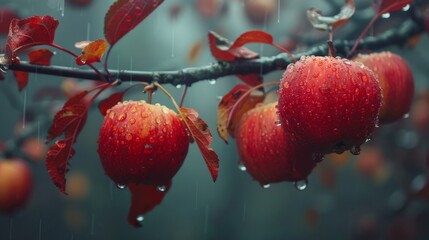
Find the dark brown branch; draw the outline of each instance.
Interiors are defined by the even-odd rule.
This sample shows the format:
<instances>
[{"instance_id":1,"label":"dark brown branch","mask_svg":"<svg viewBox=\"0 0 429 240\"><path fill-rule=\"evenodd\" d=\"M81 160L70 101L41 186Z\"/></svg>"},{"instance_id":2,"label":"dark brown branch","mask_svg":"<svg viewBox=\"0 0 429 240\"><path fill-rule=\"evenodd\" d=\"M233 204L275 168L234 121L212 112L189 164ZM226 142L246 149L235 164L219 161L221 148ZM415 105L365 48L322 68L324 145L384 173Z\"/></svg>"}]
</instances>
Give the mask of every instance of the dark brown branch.
<instances>
[{"instance_id":1,"label":"dark brown branch","mask_svg":"<svg viewBox=\"0 0 429 240\"><path fill-rule=\"evenodd\" d=\"M262 57L258 59L246 61L228 62L219 62L204 66L192 68L187 68L176 71L134 71L120 70L122 71L108 70L111 74L122 81L137 81L150 83L157 80L160 84L185 85L189 86L198 81L218 78L232 75L241 74L259 73L264 74L278 70L286 69L284 68L293 61L284 52L272 57ZM412 37L423 32L423 25L414 19L409 19L398 27L389 30L377 36L364 38L358 46L357 50L377 50L394 45L403 45ZM18 65L10 65L8 69L30 72L35 72L42 74L88 79L101 81L95 72L91 70L83 70L75 68L58 66L43 66L33 65L26 62L22 62ZM323 56L327 56L329 48L327 44L323 43L305 51L295 53L294 57L298 59L302 56L310 55ZM334 41L335 51L338 56L347 56L355 41L341 40Z\"/></svg>"}]
</instances>

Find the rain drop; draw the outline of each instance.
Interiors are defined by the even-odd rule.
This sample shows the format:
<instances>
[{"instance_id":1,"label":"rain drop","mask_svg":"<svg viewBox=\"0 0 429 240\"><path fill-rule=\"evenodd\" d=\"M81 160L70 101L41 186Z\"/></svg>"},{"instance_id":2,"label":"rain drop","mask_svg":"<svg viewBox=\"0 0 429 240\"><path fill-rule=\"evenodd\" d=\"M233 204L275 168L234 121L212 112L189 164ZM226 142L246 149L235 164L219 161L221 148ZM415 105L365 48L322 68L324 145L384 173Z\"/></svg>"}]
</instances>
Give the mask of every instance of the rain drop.
<instances>
[{"instance_id":1,"label":"rain drop","mask_svg":"<svg viewBox=\"0 0 429 240\"><path fill-rule=\"evenodd\" d=\"M145 144L144 147L144 153L147 154L151 154L153 151L153 146L149 144Z\"/></svg>"},{"instance_id":2,"label":"rain drop","mask_svg":"<svg viewBox=\"0 0 429 240\"><path fill-rule=\"evenodd\" d=\"M410 4L405 5L402 9L404 11L408 11L410 8Z\"/></svg>"},{"instance_id":3,"label":"rain drop","mask_svg":"<svg viewBox=\"0 0 429 240\"><path fill-rule=\"evenodd\" d=\"M182 86L183 85L180 84L176 85L176 89L177 87L178 89L182 87Z\"/></svg>"},{"instance_id":4,"label":"rain drop","mask_svg":"<svg viewBox=\"0 0 429 240\"><path fill-rule=\"evenodd\" d=\"M408 119L410 116L410 114L408 113L404 114L403 117L404 119Z\"/></svg>"},{"instance_id":5,"label":"rain drop","mask_svg":"<svg viewBox=\"0 0 429 240\"><path fill-rule=\"evenodd\" d=\"M144 216L142 215L138 215L136 219L139 223L143 222L144 220Z\"/></svg>"},{"instance_id":6,"label":"rain drop","mask_svg":"<svg viewBox=\"0 0 429 240\"><path fill-rule=\"evenodd\" d=\"M282 124L281 120L277 120L273 123L277 126L281 126Z\"/></svg>"},{"instance_id":7,"label":"rain drop","mask_svg":"<svg viewBox=\"0 0 429 240\"><path fill-rule=\"evenodd\" d=\"M239 162L238 167L239 170L244 172L245 171L247 170L246 166L241 162Z\"/></svg>"},{"instance_id":8,"label":"rain drop","mask_svg":"<svg viewBox=\"0 0 429 240\"><path fill-rule=\"evenodd\" d=\"M391 18L390 17L390 13L385 13L380 16L385 19Z\"/></svg>"},{"instance_id":9,"label":"rain drop","mask_svg":"<svg viewBox=\"0 0 429 240\"><path fill-rule=\"evenodd\" d=\"M62 140L58 140L57 142L56 140L56 146L61 149L65 148L67 144L66 143L66 142Z\"/></svg>"},{"instance_id":10,"label":"rain drop","mask_svg":"<svg viewBox=\"0 0 429 240\"><path fill-rule=\"evenodd\" d=\"M136 16L138 16L142 15L143 11L140 7L135 7L135 12L134 12Z\"/></svg>"},{"instance_id":11,"label":"rain drop","mask_svg":"<svg viewBox=\"0 0 429 240\"><path fill-rule=\"evenodd\" d=\"M165 192L167 188L165 185L159 185L161 186L157 186L157 190L161 192Z\"/></svg>"},{"instance_id":12,"label":"rain drop","mask_svg":"<svg viewBox=\"0 0 429 240\"><path fill-rule=\"evenodd\" d=\"M361 150L360 146L354 146L350 149L350 153L354 155L359 155L361 151Z\"/></svg>"},{"instance_id":13,"label":"rain drop","mask_svg":"<svg viewBox=\"0 0 429 240\"><path fill-rule=\"evenodd\" d=\"M126 185L122 184L116 184L116 187L121 190L125 189L126 187Z\"/></svg>"},{"instance_id":14,"label":"rain drop","mask_svg":"<svg viewBox=\"0 0 429 240\"><path fill-rule=\"evenodd\" d=\"M271 187L271 185L270 184L266 184L262 186L264 189L267 189Z\"/></svg>"},{"instance_id":15,"label":"rain drop","mask_svg":"<svg viewBox=\"0 0 429 240\"><path fill-rule=\"evenodd\" d=\"M344 59L344 64L349 65L351 65L351 62L350 61L346 59L345 61Z\"/></svg>"},{"instance_id":16,"label":"rain drop","mask_svg":"<svg viewBox=\"0 0 429 240\"><path fill-rule=\"evenodd\" d=\"M327 86L323 86L319 88L319 91L323 94L329 94L331 92L331 88Z\"/></svg>"},{"instance_id":17,"label":"rain drop","mask_svg":"<svg viewBox=\"0 0 429 240\"><path fill-rule=\"evenodd\" d=\"M125 113L123 113L119 115L117 119L119 121L123 121L127 118L127 114Z\"/></svg>"},{"instance_id":18,"label":"rain drop","mask_svg":"<svg viewBox=\"0 0 429 240\"><path fill-rule=\"evenodd\" d=\"M302 191L306 189L308 185L308 181L309 180L306 179L302 180L294 182L295 188L300 191Z\"/></svg>"},{"instance_id":19,"label":"rain drop","mask_svg":"<svg viewBox=\"0 0 429 240\"><path fill-rule=\"evenodd\" d=\"M216 80L209 80L209 84L214 85L216 84Z\"/></svg>"}]
</instances>

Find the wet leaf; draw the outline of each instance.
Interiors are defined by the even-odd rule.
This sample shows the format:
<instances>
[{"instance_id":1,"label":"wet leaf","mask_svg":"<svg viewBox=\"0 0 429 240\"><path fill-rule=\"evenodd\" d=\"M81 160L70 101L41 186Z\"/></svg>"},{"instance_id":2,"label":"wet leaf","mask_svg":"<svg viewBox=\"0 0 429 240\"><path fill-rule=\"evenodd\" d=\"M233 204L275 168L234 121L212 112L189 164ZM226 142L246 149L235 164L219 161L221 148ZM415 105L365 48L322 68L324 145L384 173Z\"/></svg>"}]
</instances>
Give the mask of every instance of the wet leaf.
<instances>
[{"instance_id":1,"label":"wet leaf","mask_svg":"<svg viewBox=\"0 0 429 240\"><path fill-rule=\"evenodd\" d=\"M76 64L81 65L90 64L96 62L100 62L101 59L103 55L107 49L107 44L105 40L100 39L87 43L89 42L79 42L74 45L80 48L82 47L82 54L77 58L76 59Z\"/></svg>"},{"instance_id":2,"label":"wet leaf","mask_svg":"<svg viewBox=\"0 0 429 240\"><path fill-rule=\"evenodd\" d=\"M28 72L18 71L13 71L13 73L15 77L18 87L19 91L21 91L27 86L29 78L29 74Z\"/></svg>"},{"instance_id":3,"label":"wet leaf","mask_svg":"<svg viewBox=\"0 0 429 240\"><path fill-rule=\"evenodd\" d=\"M83 91L68 100L64 105L60 111L58 111L54 117L54 120L48 132L47 141L51 141L55 138L60 136L64 133L66 137L71 137L78 134L78 133L85 123L86 119L86 115L88 104L84 99L89 92L87 91Z\"/></svg>"},{"instance_id":4,"label":"wet leaf","mask_svg":"<svg viewBox=\"0 0 429 240\"><path fill-rule=\"evenodd\" d=\"M43 48L41 49L34 50L28 53L29 58L30 60L29 62L33 64L50 66L49 65L51 64L51 59L53 55L53 53L48 49Z\"/></svg>"},{"instance_id":5,"label":"wet leaf","mask_svg":"<svg viewBox=\"0 0 429 240\"><path fill-rule=\"evenodd\" d=\"M141 221L143 221L143 216L150 211L155 207L161 203L166 194L171 187L172 183L171 181L164 187L166 187L165 191L159 191L157 186L140 184L128 184L128 187L131 193L131 204L128 215L128 223L136 227L142 227Z\"/></svg>"},{"instance_id":6,"label":"wet leaf","mask_svg":"<svg viewBox=\"0 0 429 240\"><path fill-rule=\"evenodd\" d=\"M251 86L256 86L262 84L263 80L263 79L262 75L258 74L248 74L246 75L236 75L240 80L247 84Z\"/></svg>"},{"instance_id":7,"label":"wet leaf","mask_svg":"<svg viewBox=\"0 0 429 240\"><path fill-rule=\"evenodd\" d=\"M107 40L111 45L113 45L129 32L133 29L156 9L164 0L118 0L111 6L107 13L105 17L104 26L104 33Z\"/></svg>"},{"instance_id":8,"label":"wet leaf","mask_svg":"<svg viewBox=\"0 0 429 240\"><path fill-rule=\"evenodd\" d=\"M199 117L198 113L194 109L186 108L180 108L180 112L185 121L189 131L197 144L206 163L211 175L214 182L216 181L218 175L219 161L218 157L214 150L208 147L212 144L213 137L207 124Z\"/></svg>"},{"instance_id":9,"label":"wet leaf","mask_svg":"<svg viewBox=\"0 0 429 240\"><path fill-rule=\"evenodd\" d=\"M68 138L63 140L59 140L49 148L46 159L45 163L48 173L52 180L55 185L59 188L60 192L65 192L65 187L66 181L65 176L68 170L68 160L73 156L75 152L72 146L74 140L72 138Z\"/></svg>"},{"instance_id":10,"label":"wet leaf","mask_svg":"<svg viewBox=\"0 0 429 240\"><path fill-rule=\"evenodd\" d=\"M229 61L246 60L259 58L259 54L256 53L244 47L239 48L231 51L232 44L226 39L214 32L209 32L208 36L209 38L209 44L211 52L214 58L221 61Z\"/></svg>"},{"instance_id":11,"label":"wet leaf","mask_svg":"<svg viewBox=\"0 0 429 240\"><path fill-rule=\"evenodd\" d=\"M381 15L385 13L392 12L400 10L407 5L412 3L414 1L412 0L378 0L377 3L377 15Z\"/></svg>"},{"instance_id":12,"label":"wet leaf","mask_svg":"<svg viewBox=\"0 0 429 240\"><path fill-rule=\"evenodd\" d=\"M313 25L313 27L319 30L328 31L332 28L332 30L341 25L350 19L353 15L355 11L355 4L353 0L346 0L345 5L343 6L338 14L334 16L323 16L321 11L318 9L312 8L307 11L307 17L312 25Z\"/></svg>"},{"instance_id":13,"label":"wet leaf","mask_svg":"<svg viewBox=\"0 0 429 240\"><path fill-rule=\"evenodd\" d=\"M115 93L100 102L98 106L99 109L101 114L104 116L107 114L107 110L111 108L117 104L118 102L122 102L124 97L125 92L118 92L120 93Z\"/></svg>"},{"instance_id":14,"label":"wet leaf","mask_svg":"<svg viewBox=\"0 0 429 240\"><path fill-rule=\"evenodd\" d=\"M230 92L223 96L218 106L217 113L217 129L220 136L227 143L228 133L234 137L234 132L237 125L242 115L249 110L255 107L255 105L263 101L264 99L263 93L256 91L256 94L250 94L244 95L251 89L248 85L239 84L233 88Z\"/></svg>"},{"instance_id":15,"label":"wet leaf","mask_svg":"<svg viewBox=\"0 0 429 240\"><path fill-rule=\"evenodd\" d=\"M0 19L1 17L0 24L0 35L7 34L8 34L10 23L13 20L11 19L19 18L15 12L11 9L6 7L2 7L1 9L0 7Z\"/></svg>"},{"instance_id":16,"label":"wet leaf","mask_svg":"<svg viewBox=\"0 0 429 240\"><path fill-rule=\"evenodd\" d=\"M50 16L34 16L22 20L14 19L11 22L7 41L6 46L6 56L9 60L14 61L16 57L17 52L21 50L26 49L33 46L40 45L49 45L53 43L55 35L55 31L58 25L58 20L57 20Z\"/></svg>"}]
</instances>

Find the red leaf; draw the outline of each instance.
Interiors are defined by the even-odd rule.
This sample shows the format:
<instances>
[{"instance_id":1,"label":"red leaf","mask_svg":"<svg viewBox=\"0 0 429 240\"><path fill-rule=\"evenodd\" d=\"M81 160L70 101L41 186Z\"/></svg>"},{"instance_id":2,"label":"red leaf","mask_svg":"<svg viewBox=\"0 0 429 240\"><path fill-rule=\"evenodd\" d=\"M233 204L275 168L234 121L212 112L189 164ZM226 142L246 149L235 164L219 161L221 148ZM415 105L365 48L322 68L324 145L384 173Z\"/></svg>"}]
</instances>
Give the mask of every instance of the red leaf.
<instances>
[{"instance_id":1,"label":"red leaf","mask_svg":"<svg viewBox=\"0 0 429 240\"><path fill-rule=\"evenodd\" d=\"M263 80L263 77L259 74L250 74L246 75L236 75L240 80L247 84L251 86L256 86L262 84Z\"/></svg>"},{"instance_id":2,"label":"red leaf","mask_svg":"<svg viewBox=\"0 0 429 240\"><path fill-rule=\"evenodd\" d=\"M29 78L29 76L28 72L17 71L13 71L14 75L15 76L19 91L21 91L27 86Z\"/></svg>"},{"instance_id":3,"label":"red leaf","mask_svg":"<svg viewBox=\"0 0 429 240\"><path fill-rule=\"evenodd\" d=\"M107 40L112 46L125 35L134 28L156 9L164 0L118 0L111 6L105 17L104 28L104 33Z\"/></svg>"},{"instance_id":4,"label":"red leaf","mask_svg":"<svg viewBox=\"0 0 429 240\"><path fill-rule=\"evenodd\" d=\"M86 120L88 103L85 102L84 99L89 92L87 91L83 91L68 100L60 111L55 114L53 123L48 131L47 142L51 141L55 138L65 133L66 138L71 137L74 135L77 135L85 123Z\"/></svg>"},{"instance_id":5,"label":"red leaf","mask_svg":"<svg viewBox=\"0 0 429 240\"><path fill-rule=\"evenodd\" d=\"M321 30L327 31L332 28L333 29L334 29L339 26L348 21L353 15L355 11L355 4L353 0L346 0L345 5L343 6L338 14L334 16L324 16L320 13L323 13L318 9L312 8L307 11L307 17L313 26L315 28Z\"/></svg>"},{"instance_id":6,"label":"red leaf","mask_svg":"<svg viewBox=\"0 0 429 240\"><path fill-rule=\"evenodd\" d=\"M18 18L17 14L12 10L6 7L2 7L4 8L0 8L0 35L7 34L8 34L10 23L14 18Z\"/></svg>"},{"instance_id":7,"label":"red leaf","mask_svg":"<svg viewBox=\"0 0 429 240\"><path fill-rule=\"evenodd\" d=\"M34 46L39 45L49 45L53 43L55 35L55 31L58 25L58 21L50 16L34 16L22 20L14 19L12 20L10 25L8 38L6 46L6 57L10 60L14 61L18 51Z\"/></svg>"},{"instance_id":8,"label":"red leaf","mask_svg":"<svg viewBox=\"0 0 429 240\"><path fill-rule=\"evenodd\" d=\"M103 55L107 49L107 44L105 40L94 40L96 41L88 42L81 42L74 44L79 48L83 47L82 53L76 60L76 64L81 65L90 64L94 62L100 62L101 59ZM81 43L86 43L84 44Z\"/></svg>"},{"instance_id":9,"label":"red leaf","mask_svg":"<svg viewBox=\"0 0 429 240\"><path fill-rule=\"evenodd\" d=\"M243 95L250 91L251 87L241 84L239 84L233 88L230 92L223 96L218 106L217 113L217 127L218 133L222 139L227 142L228 135L228 131L234 138L234 131L238 122L243 114L249 110L255 107L255 105L263 101L264 100L264 96L260 94L253 95L251 94Z\"/></svg>"},{"instance_id":10,"label":"red leaf","mask_svg":"<svg viewBox=\"0 0 429 240\"><path fill-rule=\"evenodd\" d=\"M141 222L143 219L143 215L150 211L155 207L160 204L171 186L172 182L171 181L164 187L166 187L165 191L159 191L157 186L138 184L128 184L128 187L131 193L131 205L129 210L128 219L128 223L136 227L142 227Z\"/></svg>"},{"instance_id":11,"label":"red leaf","mask_svg":"<svg viewBox=\"0 0 429 240\"><path fill-rule=\"evenodd\" d=\"M212 136L207 124L199 117L197 112L193 109L187 108L180 108L180 112L187 126L189 131L196 142L201 152L211 174L213 181L216 181L218 174L219 160L217 155L212 148L209 148L212 142Z\"/></svg>"},{"instance_id":12,"label":"red leaf","mask_svg":"<svg viewBox=\"0 0 429 240\"><path fill-rule=\"evenodd\" d=\"M53 54L49 49L41 48L43 49L38 49L30 52L28 53L30 61L29 62L33 64L50 66L49 65L51 64L51 58L53 55Z\"/></svg>"},{"instance_id":13,"label":"red leaf","mask_svg":"<svg viewBox=\"0 0 429 240\"><path fill-rule=\"evenodd\" d=\"M119 93L115 93L100 102L98 106L99 109L101 114L104 116L106 115L108 109L112 108L114 106L119 102L123 101L123 99L125 92L121 92Z\"/></svg>"},{"instance_id":14,"label":"red leaf","mask_svg":"<svg viewBox=\"0 0 429 240\"><path fill-rule=\"evenodd\" d=\"M381 15L388 12L392 12L400 10L407 5L412 3L414 1L412 0L379 0L377 3L377 15Z\"/></svg>"},{"instance_id":15,"label":"red leaf","mask_svg":"<svg viewBox=\"0 0 429 240\"><path fill-rule=\"evenodd\" d=\"M208 35L209 39L209 44L212 54L217 60L224 61L229 61L246 60L259 58L259 54L256 53L246 48L242 47L235 49L231 48L232 44L226 39L222 37L216 33L211 31Z\"/></svg>"},{"instance_id":16,"label":"red leaf","mask_svg":"<svg viewBox=\"0 0 429 240\"><path fill-rule=\"evenodd\" d=\"M61 192L65 192L65 185L66 181L65 176L68 170L67 161L73 156L75 152L72 146L74 141L71 137L63 140L58 140L55 144L51 146L47 153L45 164L47 168L49 174L54 184L58 187Z\"/></svg>"}]
</instances>

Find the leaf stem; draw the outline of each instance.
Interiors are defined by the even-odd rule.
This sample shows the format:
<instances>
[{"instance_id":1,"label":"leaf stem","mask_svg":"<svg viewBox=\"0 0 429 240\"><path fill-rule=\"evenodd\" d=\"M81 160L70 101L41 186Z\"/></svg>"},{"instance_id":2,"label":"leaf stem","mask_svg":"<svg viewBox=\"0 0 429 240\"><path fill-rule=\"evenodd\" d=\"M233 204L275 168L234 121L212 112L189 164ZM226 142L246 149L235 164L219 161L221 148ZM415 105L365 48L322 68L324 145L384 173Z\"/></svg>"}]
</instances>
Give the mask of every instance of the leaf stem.
<instances>
[{"instance_id":1,"label":"leaf stem","mask_svg":"<svg viewBox=\"0 0 429 240\"><path fill-rule=\"evenodd\" d=\"M189 88L188 85L185 85L181 98L180 105L178 106L182 107L184 102L184 100L186 96L188 89Z\"/></svg>"}]
</instances>

